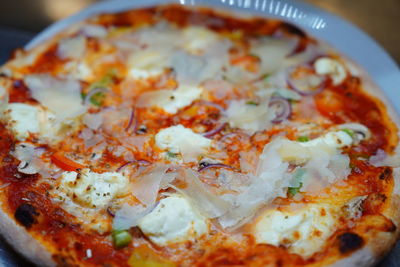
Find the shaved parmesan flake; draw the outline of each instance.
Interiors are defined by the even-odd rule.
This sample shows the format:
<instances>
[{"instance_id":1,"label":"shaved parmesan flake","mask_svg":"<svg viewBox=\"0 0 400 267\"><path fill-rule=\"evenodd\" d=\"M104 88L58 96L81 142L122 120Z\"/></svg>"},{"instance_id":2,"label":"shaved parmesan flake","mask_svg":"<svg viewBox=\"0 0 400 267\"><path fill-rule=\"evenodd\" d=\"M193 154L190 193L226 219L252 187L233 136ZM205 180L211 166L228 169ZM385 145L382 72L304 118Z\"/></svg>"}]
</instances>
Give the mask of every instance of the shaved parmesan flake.
<instances>
[{"instance_id":1,"label":"shaved parmesan flake","mask_svg":"<svg viewBox=\"0 0 400 267\"><path fill-rule=\"evenodd\" d=\"M182 42L185 49L194 54L202 53L207 48L214 43L218 41L219 37L215 32L208 29L204 27L200 27L197 26L193 27L188 27L184 29L183 33L183 37L184 41Z\"/></svg>"},{"instance_id":2,"label":"shaved parmesan flake","mask_svg":"<svg viewBox=\"0 0 400 267\"><path fill-rule=\"evenodd\" d=\"M159 190L167 186L171 182L175 179L176 173L172 172L168 173L169 166L161 164L152 168L144 173L137 177L133 183L132 188L132 193L144 206L149 207L153 205L156 201L158 194Z\"/></svg>"},{"instance_id":3,"label":"shaved parmesan flake","mask_svg":"<svg viewBox=\"0 0 400 267\"><path fill-rule=\"evenodd\" d=\"M115 230L125 230L129 229L138 225L138 221L143 217L149 213L154 209L154 205L153 205L146 207L139 205L132 206L127 204L128 203L124 203L120 209L116 212L113 222L113 224L112 228Z\"/></svg>"},{"instance_id":4,"label":"shaved parmesan flake","mask_svg":"<svg viewBox=\"0 0 400 267\"><path fill-rule=\"evenodd\" d=\"M207 152L211 145L211 140L193 132L190 128L186 128L181 125L171 126L171 127L160 130L155 136L155 140L156 146L171 153L177 154L181 154L185 162L187 162L196 160L198 156Z\"/></svg>"},{"instance_id":5,"label":"shaved parmesan flake","mask_svg":"<svg viewBox=\"0 0 400 267\"><path fill-rule=\"evenodd\" d=\"M55 78L47 74L40 74L36 75L25 76L24 81L32 93L32 97L38 101L44 106L51 110L59 121L69 118L74 118L82 114L86 111L86 107L82 103L82 101L79 82L75 80L63 80Z\"/></svg>"},{"instance_id":6,"label":"shaved parmesan flake","mask_svg":"<svg viewBox=\"0 0 400 267\"><path fill-rule=\"evenodd\" d=\"M150 107L155 106L161 108L165 111L171 114L177 113L180 109L190 105L194 101L201 95L202 91L199 87L187 86L181 86L174 90L160 90L148 92L143 93L139 98L137 102L137 107Z\"/></svg>"},{"instance_id":7,"label":"shaved parmesan flake","mask_svg":"<svg viewBox=\"0 0 400 267\"><path fill-rule=\"evenodd\" d=\"M250 51L251 54L258 56L261 60L261 65L259 73L263 75L266 74L270 74L275 72L279 70L283 67L284 59L292 52L296 45L296 42L293 40L281 40L274 38L263 38L265 39L261 42L253 45Z\"/></svg>"},{"instance_id":8,"label":"shaved parmesan flake","mask_svg":"<svg viewBox=\"0 0 400 267\"><path fill-rule=\"evenodd\" d=\"M136 79L143 78L147 78L153 76L160 75L168 65L167 64L169 55L162 50L154 50L146 49L148 50L136 51L129 57L128 61L128 65L130 68L129 72L130 76Z\"/></svg>"},{"instance_id":9,"label":"shaved parmesan flake","mask_svg":"<svg viewBox=\"0 0 400 267\"><path fill-rule=\"evenodd\" d=\"M66 39L60 40L58 44L58 48L57 52L58 56L62 59L73 59L77 60L82 59L86 50L86 38L82 36L76 36L78 37L74 37Z\"/></svg>"},{"instance_id":10,"label":"shaved parmesan flake","mask_svg":"<svg viewBox=\"0 0 400 267\"><path fill-rule=\"evenodd\" d=\"M106 36L107 34L107 29L99 25L93 24L86 24L81 27L80 32L84 35L88 37L94 37L101 38Z\"/></svg>"},{"instance_id":11,"label":"shaved parmesan flake","mask_svg":"<svg viewBox=\"0 0 400 267\"><path fill-rule=\"evenodd\" d=\"M93 114L89 113L86 113L83 117L83 123L91 129L93 130L97 130L103 122L103 117L101 113L97 113Z\"/></svg>"},{"instance_id":12,"label":"shaved parmesan flake","mask_svg":"<svg viewBox=\"0 0 400 267\"><path fill-rule=\"evenodd\" d=\"M376 167L388 166L396 168L400 167L400 156L398 155L388 155L384 150L378 149L377 153L369 159L370 164L371 164Z\"/></svg>"},{"instance_id":13,"label":"shaved parmesan flake","mask_svg":"<svg viewBox=\"0 0 400 267\"><path fill-rule=\"evenodd\" d=\"M273 112L268 112L269 108L267 104L263 103L256 105L251 105L247 104L245 100L234 100L230 102L230 103L225 113L226 118L225 121L228 122L231 127L236 127L240 128L244 130L251 135L258 131L268 128L271 124L271 120L275 118Z\"/></svg>"},{"instance_id":14,"label":"shaved parmesan flake","mask_svg":"<svg viewBox=\"0 0 400 267\"><path fill-rule=\"evenodd\" d=\"M178 191L185 195L206 217L211 218L216 218L221 216L228 212L231 207L230 203L224 200L218 196L212 193L199 179L196 173L191 170L184 170L184 180L188 185L184 188L178 188L174 187Z\"/></svg>"}]
</instances>

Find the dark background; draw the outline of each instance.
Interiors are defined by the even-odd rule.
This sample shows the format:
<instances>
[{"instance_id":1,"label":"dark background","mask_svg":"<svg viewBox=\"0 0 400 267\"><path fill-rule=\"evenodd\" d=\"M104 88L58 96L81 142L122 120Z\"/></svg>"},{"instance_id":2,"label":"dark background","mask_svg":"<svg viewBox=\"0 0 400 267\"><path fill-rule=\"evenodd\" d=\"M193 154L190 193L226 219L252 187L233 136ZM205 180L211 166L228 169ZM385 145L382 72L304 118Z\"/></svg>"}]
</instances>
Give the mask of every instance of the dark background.
<instances>
[{"instance_id":1,"label":"dark background","mask_svg":"<svg viewBox=\"0 0 400 267\"><path fill-rule=\"evenodd\" d=\"M53 22L68 16L96 1L97 0L0 0L0 64L4 62L15 48L21 47L40 31ZM399 64L400 62L400 0L304 0L345 18L354 23L368 33L384 47ZM30 267L31 265L19 257L4 241L0 239L0 266L20 267ZM378 267L400 267L400 242L395 249Z\"/></svg>"}]
</instances>

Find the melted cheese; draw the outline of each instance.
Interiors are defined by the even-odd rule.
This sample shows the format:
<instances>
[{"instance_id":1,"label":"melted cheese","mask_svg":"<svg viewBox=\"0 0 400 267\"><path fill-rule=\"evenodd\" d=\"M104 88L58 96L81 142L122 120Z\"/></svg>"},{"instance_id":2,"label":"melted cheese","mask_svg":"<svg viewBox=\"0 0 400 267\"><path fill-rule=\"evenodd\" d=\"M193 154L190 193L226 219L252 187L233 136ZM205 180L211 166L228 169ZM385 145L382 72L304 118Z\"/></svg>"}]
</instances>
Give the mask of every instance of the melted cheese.
<instances>
[{"instance_id":1,"label":"melted cheese","mask_svg":"<svg viewBox=\"0 0 400 267\"><path fill-rule=\"evenodd\" d=\"M7 107L3 113L1 118L3 122L5 122L6 126L13 134L16 139L22 141L26 139L29 135L29 133L36 134L40 132L39 113L40 112L38 108L34 106L20 103L10 103Z\"/></svg>"},{"instance_id":2,"label":"melted cheese","mask_svg":"<svg viewBox=\"0 0 400 267\"><path fill-rule=\"evenodd\" d=\"M310 204L298 210L294 211L288 211L268 210L259 217L254 228L254 234L258 243L270 244L276 246L282 245L288 247L289 251L305 256L309 256L322 249L326 239L333 233L337 223L334 215L336 211L324 205L316 204Z\"/></svg>"},{"instance_id":3,"label":"melted cheese","mask_svg":"<svg viewBox=\"0 0 400 267\"><path fill-rule=\"evenodd\" d=\"M192 240L208 232L208 224L205 218L196 211L185 198L179 195L175 194L161 200L154 210L152 212L140 219L138 225L143 232L150 240L159 245L166 245L172 243L183 242L188 240Z\"/></svg>"},{"instance_id":4,"label":"melted cheese","mask_svg":"<svg viewBox=\"0 0 400 267\"><path fill-rule=\"evenodd\" d=\"M204 27L187 27L183 32L183 47L188 51L194 54L202 53L205 49L218 41L218 35Z\"/></svg>"},{"instance_id":5,"label":"melted cheese","mask_svg":"<svg viewBox=\"0 0 400 267\"><path fill-rule=\"evenodd\" d=\"M347 75L346 70L342 64L336 60L330 58L324 57L316 60L315 64L314 62L314 67L317 73L317 74L324 75L328 75L332 78L334 85L337 85L343 82Z\"/></svg>"},{"instance_id":6,"label":"melted cheese","mask_svg":"<svg viewBox=\"0 0 400 267\"><path fill-rule=\"evenodd\" d=\"M175 114L181 109L192 104L195 100L199 98L202 92L201 88L194 86L189 86L183 85L174 90L160 90L149 92L143 93L139 98L136 104L140 107L150 107L155 106L161 108L165 111L171 114Z\"/></svg>"},{"instance_id":7,"label":"melted cheese","mask_svg":"<svg viewBox=\"0 0 400 267\"><path fill-rule=\"evenodd\" d=\"M177 125L167 128L163 129L155 135L155 143L158 148L162 149L174 154L181 154L185 161L191 161L195 160L200 155L206 153L207 149L209 149L211 145L211 140L206 138L199 134L194 133L191 129L183 127L182 125Z\"/></svg>"},{"instance_id":8,"label":"melted cheese","mask_svg":"<svg viewBox=\"0 0 400 267\"><path fill-rule=\"evenodd\" d=\"M119 173L114 172L98 173L92 172L88 169L83 169L79 174L76 172L64 172L61 177L61 184L60 182L59 190L64 192L70 199L85 207L96 208L105 208L114 198L124 196L127 192L129 183L128 179Z\"/></svg>"}]
</instances>

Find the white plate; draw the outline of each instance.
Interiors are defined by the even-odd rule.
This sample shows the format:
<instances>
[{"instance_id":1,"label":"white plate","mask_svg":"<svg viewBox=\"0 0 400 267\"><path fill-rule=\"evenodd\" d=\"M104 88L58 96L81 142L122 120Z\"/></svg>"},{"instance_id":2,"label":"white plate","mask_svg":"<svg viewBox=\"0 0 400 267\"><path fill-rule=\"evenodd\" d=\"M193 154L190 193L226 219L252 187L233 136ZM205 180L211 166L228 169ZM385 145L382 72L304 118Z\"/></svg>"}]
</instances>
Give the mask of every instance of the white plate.
<instances>
[{"instance_id":1,"label":"white plate","mask_svg":"<svg viewBox=\"0 0 400 267\"><path fill-rule=\"evenodd\" d=\"M261 16L277 18L296 24L312 35L319 39L323 40L362 66L372 77L375 82L385 93L390 100L394 105L398 113L400 113L400 72L399 68L395 62L381 46L377 44L374 40L362 31L350 23L340 18L318 8L307 4L292 0L133 0L108 0L94 5L70 17L60 21L47 28L28 43L25 48L29 49L41 43L63 29L76 22L96 14L107 12L116 12L128 9L167 3L177 3L185 5L197 5L216 6L235 11L243 12Z\"/></svg>"}]
</instances>

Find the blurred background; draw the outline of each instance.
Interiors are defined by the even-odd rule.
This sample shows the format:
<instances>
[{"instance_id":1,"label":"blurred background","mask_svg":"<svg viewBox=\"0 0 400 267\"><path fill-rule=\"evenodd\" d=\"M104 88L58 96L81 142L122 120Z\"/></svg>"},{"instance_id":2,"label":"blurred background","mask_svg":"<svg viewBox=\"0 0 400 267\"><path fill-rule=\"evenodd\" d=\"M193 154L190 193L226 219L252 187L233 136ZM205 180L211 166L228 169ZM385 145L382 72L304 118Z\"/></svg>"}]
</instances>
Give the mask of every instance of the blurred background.
<instances>
[{"instance_id":1,"label":"blurred background","mask_svg":"<svg viewBox=\"0 0 400 267\"><path fill-rule=\"evenodd\" d=\"M40 31L53 22L68 16L99 0L0 0L0 33L2 48L0 52L0 60L4 61L13 46L20 46L31 38L36 33ZM400 0L302 0L320 7L340 16L345 18L358 26L368 33L386 49L399 64L400 62L400 36L399 32L400 22ZM15 31L10 33L10 29Z\"/></svg>"}]
</instances>

